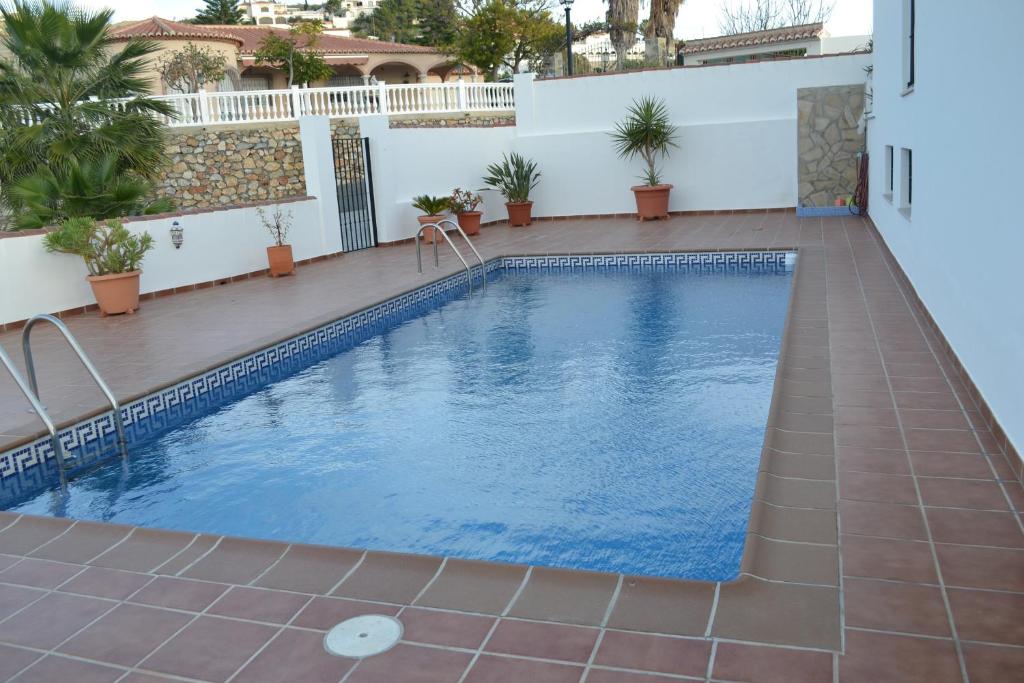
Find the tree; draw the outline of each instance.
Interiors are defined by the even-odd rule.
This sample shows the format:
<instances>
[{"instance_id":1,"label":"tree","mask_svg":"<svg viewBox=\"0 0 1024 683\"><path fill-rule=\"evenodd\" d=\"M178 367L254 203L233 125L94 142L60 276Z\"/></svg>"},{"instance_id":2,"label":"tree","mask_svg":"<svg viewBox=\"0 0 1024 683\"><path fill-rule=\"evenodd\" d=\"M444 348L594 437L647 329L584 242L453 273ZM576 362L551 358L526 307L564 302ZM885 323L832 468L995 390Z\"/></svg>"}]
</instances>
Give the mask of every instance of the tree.
<instances>
[{"instance_id":1,"label":"tree","mask_svg":"<svg viewBox=\"0 0 1024 683\"><path fill-rule=\"evenodd\" d=\"M226 58L224 54L213 51L209 46L199 47L190 42L184 48L164 56L157 61L156 69L168 89L184 93L196 93L208 83L216 83L223 79L225 74Z\"/></svg>"},{"instance_id":2,"label":"tree","mask_svg":"<svg viewBox=\"0 0 1024 683\"><path fill-rule=\"evenodd\" d=\"M310 83L328 78L334 73L322 57L315 50L323 29L320 21L295 23L283 36L279 31L270 30L254 55L257 64L269 64L286 70L288 74L288 85Z\"/></svg>"},{"instance_id":3,"label":"tree","mask_svg":"<svg viewBox=\"0 0 1024 683\"><path fill-rule=\"evenodd\" d=\"M146 62L159 48L154 42L134 40L119 44L110 39L111 10L92 11L58 3L15 0L13 6L0 6L4 27L3 45L8 56L0 58L0 197L16 213L22 203L9 192L17 182L45 168L62 184L75 168L108 159L116 178L153 179L165 161L164 127L154 115L174 116L169 104L150 98ZM117 107L111 107L108 100L125 98Z\"/></svg>"},{"instance_id":4,"label":"tree","mask_svg":"<svg viewBox=\"0 0 1024 683\"><path fill-rule=\"evenodd\" d=\"M552 19L544 4L538 2L517 0L488 0L473 9L473 13L463 21L453 50L461 61L474 64L484 70L490 80L496 80L499 67L504 66L517 73L524 62L535 62L564 48L564 28Z\"/></svg>"},{"instance_id":5,"label":"tree","mask_svg":"<svg viewBox=\"0 0 1024 683\"><path fill-rule=\"evenodd\" d=\"M835 4L835 0L743 0L737 5L723 4L721 9L720 28L723 35L729 35L827 21L831 15Z\"/></svg>"},{"instance_id":6,"label":"tree","mask_svg":"<svg viewBox=\"0 0 1024 683\"><path fill-rule=\"evenodd\" d=\"M646 42L645 51L648 61L664 65L666 61L665 57L674 53L674 31L676 19L680 8L685 0L651 0L650 16L642 30Z\"/></svg>"},{"instance_id":7,"label":"tree","mask_svg":"<svg viewBox=\"0 0 1024 683\"><path fill-rule=\"evenodd\" d=\"M352 30L359 35L376 37L393 42L417 44L444 47L452 44L458 23L458 17L453 0L382 0L373 11L359 16L352 24Z\"/></svg>"},{"instance_id":8,"label":"tree","mask_svg":"<svg viewBox=\"0 0 1024 683\"><path fill-rule=\"evenodd\" d=\"M193 21L197 24L227 24L232 25L244 23L245 17L244 11L239 7L238 0L203 0L205 7L197 11L196 16Z\"/></svg>"},{"instance_id":9,"label":"tree","mask_svg":"<svg viewBox=\"0 0 1024 683\"><path fill-rule=\"evenodd\" d=\"M610 40L616 52L616 68L621 71L624 67L628 52L636 41L639 13L639 0L608 0L607 22Z\"/></svg>"}]
</instances>

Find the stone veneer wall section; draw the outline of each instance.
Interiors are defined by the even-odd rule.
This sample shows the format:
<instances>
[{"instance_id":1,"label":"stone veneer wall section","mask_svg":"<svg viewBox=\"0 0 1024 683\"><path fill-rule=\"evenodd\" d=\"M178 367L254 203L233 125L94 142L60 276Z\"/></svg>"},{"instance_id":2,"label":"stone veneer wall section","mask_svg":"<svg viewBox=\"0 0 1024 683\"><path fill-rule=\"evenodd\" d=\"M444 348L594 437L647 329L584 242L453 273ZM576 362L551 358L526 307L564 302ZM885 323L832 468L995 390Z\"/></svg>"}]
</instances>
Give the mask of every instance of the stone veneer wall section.
<instances>
[{"instance_id":1,"label":"stone veneer wall section","mask_svg":"<svg viewBox=\"0 0 1024 683\"><path fill-rule=\"evenodd\" d=\"M170 131L167 136L168 165L156 184L155 196L172 198L178 210L238 205L305 195L304 171L298 125L293 123L267 123L233 126L204 127ZM358 137L358 124L353 120L339 119L331 123L335 136Z\"/></svg>"},{"instance_id":2,"label":"stone veneer wall section","mask_svg":"<svg viewBox=\"0 0 1024 683\"><path fill-rule=\"evenodd\" d=\"M514 126L516 121L514 112L495 112L493 113L471 113L444 115L440 116L435 114L401 115L392 116L389 121L389 128L440 128L491 127Z\"/></svg>"},{"instance_id":3,"label":"stone veneer wall section","mask_svg":"<svg viewBox=\"0 0 1024 683\"><path fill-rule=\"evenodd\" d=\"M857 130L864 107L864 88L862 84L852 85L797 89L798 119L798 197L800 206L819 207L832 206L836 198L852 195L856 188L858 173L857 153L865 149L864 133Z\"/></svg>"}]
</instances>

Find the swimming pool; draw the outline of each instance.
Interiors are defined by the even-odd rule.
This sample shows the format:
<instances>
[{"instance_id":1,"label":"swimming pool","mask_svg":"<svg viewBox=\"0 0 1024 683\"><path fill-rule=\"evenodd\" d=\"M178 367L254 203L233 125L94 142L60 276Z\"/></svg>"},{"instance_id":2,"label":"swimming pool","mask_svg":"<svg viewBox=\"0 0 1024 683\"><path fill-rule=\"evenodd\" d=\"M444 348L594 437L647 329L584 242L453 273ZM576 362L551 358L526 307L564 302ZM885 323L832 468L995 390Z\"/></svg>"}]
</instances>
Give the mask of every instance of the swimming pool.
<instances>
[{"instance_id":1,"label":"swimming pool","mask_svg":"<svg viewBox=\"0 0 1024 683\"><path fill-rule=\"evenodd\" d=\"M16 511L230 535L648 575L710 580L733 579L739 568L790 291L791 257L746 262L718 259L644 267L643 261L560 267L504 265L492 271L486 293L452 295L388 324L330 356L288 369L269 383L178 414L132 446L129 460L114 459L71 481L66 496L37 491L7 506Z\"/></svg>"}]
</instances>

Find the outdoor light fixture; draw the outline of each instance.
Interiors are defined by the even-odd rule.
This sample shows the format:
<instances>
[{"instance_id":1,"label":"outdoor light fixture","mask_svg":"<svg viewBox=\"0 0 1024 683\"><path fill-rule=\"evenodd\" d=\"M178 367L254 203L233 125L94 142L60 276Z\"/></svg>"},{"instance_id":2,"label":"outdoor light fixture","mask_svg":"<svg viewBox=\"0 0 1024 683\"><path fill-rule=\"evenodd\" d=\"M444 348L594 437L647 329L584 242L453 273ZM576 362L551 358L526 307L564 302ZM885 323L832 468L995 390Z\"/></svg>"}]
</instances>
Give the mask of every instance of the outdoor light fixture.
<instances>
[{"instance_id":1,"label":"outdoor light fixture","mask_svg":"<svg viewBox=\"0 0 1024 683\"><path fill-rule=\"evenodd\" d=\"M574 0L559 0L560 4L564 7L565 13L566 38L567 48L566 72L569 76L573 75L572 35L572 28L570 18L571 7Z\"/></svg>"},{"instance_id":2,"label":"outdoor light fixture","mask_svg":"<svg viewBox=\"0 0 1024 683\"><path fill-rule=\"evenodd\" d=\"M183 230L178 221L174 221L170 230L171 241L175 249L180 249L183 242Z\"/></svg>"}]
</instances>

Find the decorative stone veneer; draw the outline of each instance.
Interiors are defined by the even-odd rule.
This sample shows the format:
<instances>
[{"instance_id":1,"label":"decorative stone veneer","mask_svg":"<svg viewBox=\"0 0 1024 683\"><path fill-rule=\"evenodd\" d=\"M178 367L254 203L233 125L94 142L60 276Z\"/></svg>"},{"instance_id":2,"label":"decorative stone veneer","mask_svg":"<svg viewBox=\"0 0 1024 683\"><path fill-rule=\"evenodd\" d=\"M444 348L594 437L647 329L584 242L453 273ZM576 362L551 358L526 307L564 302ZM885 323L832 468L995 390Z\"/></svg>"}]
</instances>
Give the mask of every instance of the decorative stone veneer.
<instances>
[{"instance_id":1,"label":"decorative stone veneer","mask_svg":"<svg viewBox=\"0 0 1024 683\"><path fill-rule=\"evenodd\" d=\"M279 124L267 123L259 125L200 128L169 132L168 139L169 164L156 183L155 196L172 198L178 209L186 209L238 205L306 194L303 164L298 125L291 123ZM355 121L340 119L331 123L335 136L353 137L358 135L358 125Z\"/></svg>"},{"instance_id":2,"label":"decorative stone veneer","mask_svg":"<svg viewBox=\"0 0 1024 683\"><path fill-rule=\"evenodd\" d=\"M857 153L864 149L865 141L863 133L858 131L858 123L864 108L864 85L850 85L797 89L798 119L798 165L799 205L817 207L832 206L836 198L852 195L856 188L858 173Z\"/></svg>"},{"instance_id":3,"label":"decorative stone veneer","mask_svg":"<svg viewBox=\"0 0 1024 683\"><path fill-rule=\"evenodd\" d=\"M516 121L514 113L474 113L454 114L441 116L435 115L398 115L390 117L389 128L431 128L454 127L491 127L514 126Z\"/></svg>"}]
</instances>

